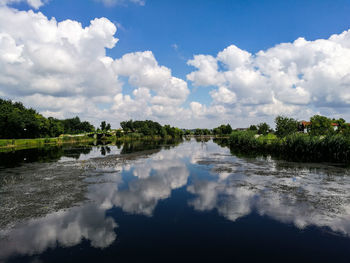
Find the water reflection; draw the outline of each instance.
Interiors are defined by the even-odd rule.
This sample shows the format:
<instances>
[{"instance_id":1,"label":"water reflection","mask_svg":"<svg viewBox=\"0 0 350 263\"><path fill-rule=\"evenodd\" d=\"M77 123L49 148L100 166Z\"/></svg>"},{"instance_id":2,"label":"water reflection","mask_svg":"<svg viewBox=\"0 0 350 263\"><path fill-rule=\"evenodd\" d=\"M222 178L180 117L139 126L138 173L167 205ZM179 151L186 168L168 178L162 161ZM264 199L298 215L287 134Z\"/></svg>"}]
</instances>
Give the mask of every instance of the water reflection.
<instances>
[{"instance_id":1,"label":"water reflection","mask_svg":"<svg viewBox=\"0 0 350 263\"><path fill-rule=\"evenodd\" d=\"M34 255L56 246L69 247L79 244L83 239L89 240L92 247L105 248L115 241L116 237L115 229L118 225L112 217L105 217L106 211L114 206L122 208L125 212L141 214L151 216L157 202L170 196L172 190L186 184L189 174L185 164L177 159L176 152L168 147L167 153L159 152L161 143L147 143L144 148L148 151L134 152L130 149L142 149L139 141L133 147L131 143L126 144L128 154L105 154L118 151L116 146L107 146L97 147L85 154L81 154L74 163L71 158L65 156L55 163L38 163L30 169L28 165L6 170L1 174L1 178L9 178L11 173L14 180L10 183L4 180L1 195L2 210L1 219L3 230L0 230L0 247L5 248L0 250L0 259L5 259L12 255ZM132 173L134 179L129 182L123 181L123 172ZM96 158L98 152L105 158ZM23 190L28 191L23 196ZM119 149L119 153L124 152Z\"/></svg>"},{"instance_id":2,"label":"water reflection","mask_svg":"<svg viewBox=\"0 0 350 263\"><path fill-rule=\"evenodd\" d=\"M64 247L70 247L79 244L83 238L90 240L92 247L101 248L107 247L115 240L116 236L114 230L117 226L112 217L105 217L105 210L99 209L96 205L89 204L79 207L75 207L66 211L54 212L42 218L31 220L22 224L17 225L13 230L7 232L5 231L0 232L1 236L6 236L6 239L0 240L0 258L6 258L14 254L25 255L30 255L42 253L48 248L53 248L58 245Z\"/></svg>"},{"instance_id":3,"label":"water reflection","mask_svg":"<svg viewBox=\"0 0 350 263\"><path fill-rule=\"evenodd\" d=\"M183 201L197 212L210 211L217 211L219 215L237 223L239 219L254 212L281 222L304 228L308 226L327 227L333 231L350 236L350 183L349 170L342 168L316 164L300 164L274 160L268 157L240 158L231 155L229 150L210 141L197 139L175 145L164 142L141 142L127 143L122 146L107 145L85 148L80 152L76 148L71 150L62 149L63 153L56 161L23 164L14 168L5 168L1 169L0 208L0 260L15 255L28 255L39 254L50 248L63 247L68 248L76 245L87 239L91 246L97 248L106 248L118 239L119 221L123 216L138 215L151 220L159 203L163 200L172 199L174 190L184 189ZM118 209L123 212L116 217L110 212ZM182 209L179 213L185 213Z\"/></svg>"},{"instance_id":4,"label":"water reflection","mask_svg":"<svg viewBox=\"0 0 350 263\"><path fill-rule=\"evenodd\" d=\"M196 196L189 204L199 211L216 209L222 215L228 219L234 221L255 211L262 215L266 215L284 223L292 223L301 229L311 225L322 227L328 227L334 231L350 236L350 178L349 170L342 168L318 164L305 164L277 161L267 157L243 159L223 154L218 154L202 159L200 163L212 164L211 173L215 180L196 180L193 184L188 186L187 190Z\"/></svg>"}]
</instances>

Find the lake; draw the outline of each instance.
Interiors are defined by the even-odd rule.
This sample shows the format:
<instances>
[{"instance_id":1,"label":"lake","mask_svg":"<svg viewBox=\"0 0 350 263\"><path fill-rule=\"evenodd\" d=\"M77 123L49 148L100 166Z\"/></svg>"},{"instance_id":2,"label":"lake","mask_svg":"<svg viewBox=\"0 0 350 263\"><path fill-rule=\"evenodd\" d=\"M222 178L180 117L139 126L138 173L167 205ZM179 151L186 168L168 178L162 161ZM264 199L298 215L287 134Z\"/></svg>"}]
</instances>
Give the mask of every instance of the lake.
<instances>
[{"instance_id":1,"label":"lake","mask_svg":"<svg viewBox=\"0 0 350 263\"><path fill-rule=\"evenodd\" d=\"M204 141L191 139L179 143L163 142L137 142L115 145L93 145L56 147L0 153L0 262L97 262L202 261L207 259L218 262L350 262L350 169L326 164L296 163L265 157L239 157L232 155L229 149L209 140Z\"/></svg>"}]
</instances>

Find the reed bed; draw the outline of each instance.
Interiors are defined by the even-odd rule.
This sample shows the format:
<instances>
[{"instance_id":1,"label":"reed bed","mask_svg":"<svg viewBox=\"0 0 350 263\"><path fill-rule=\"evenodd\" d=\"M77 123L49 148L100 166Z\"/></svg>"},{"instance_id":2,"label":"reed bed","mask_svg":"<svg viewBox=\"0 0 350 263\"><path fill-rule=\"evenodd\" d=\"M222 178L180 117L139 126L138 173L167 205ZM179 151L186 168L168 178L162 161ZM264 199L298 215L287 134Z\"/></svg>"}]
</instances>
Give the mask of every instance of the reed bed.
<instances>
[{"instance_id":1,"label":"reed bed","mask_svg":"<svg viewBox=\"0 0 350 263\"><path fill-rule=\"evenodd\" d=\"M239 131L231 133L228 143L231 149L238 152L251 154L253 153L268 154L285 159L296 161L321 162L350 163L350 137L339 134L335 134L324 136L311 136L307 134L297 133L290 135L280 139L272 134L257 137L257 136L254 132L246 131Z\"/></svg>"}]
</instances>

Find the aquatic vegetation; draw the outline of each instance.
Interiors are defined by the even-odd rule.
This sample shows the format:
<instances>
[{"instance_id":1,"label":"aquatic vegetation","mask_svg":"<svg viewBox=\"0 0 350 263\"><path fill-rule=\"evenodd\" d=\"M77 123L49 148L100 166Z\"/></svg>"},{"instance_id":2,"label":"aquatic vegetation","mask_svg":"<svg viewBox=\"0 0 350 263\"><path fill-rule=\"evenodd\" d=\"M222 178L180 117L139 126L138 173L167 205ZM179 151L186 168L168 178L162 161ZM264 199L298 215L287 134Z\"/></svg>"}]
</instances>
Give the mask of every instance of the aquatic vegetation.
<instances>
[{"instance_id":1,"label":"aquatic vegetation","mask_svg":"<svg viewBox=\"0 0 350 263\"><path fill-rule=\"evenodd\" d=\"M244 153L254 153L269 154L289 160L300 161L331 162L350 163L350 137L340 134L330 134L326 136L313 136L301 133L295 133L278 139L275 135L271 134L260 136L251 131L239 131L231 133L228 144L232 150Z\"/></svg>"}]
</instances>

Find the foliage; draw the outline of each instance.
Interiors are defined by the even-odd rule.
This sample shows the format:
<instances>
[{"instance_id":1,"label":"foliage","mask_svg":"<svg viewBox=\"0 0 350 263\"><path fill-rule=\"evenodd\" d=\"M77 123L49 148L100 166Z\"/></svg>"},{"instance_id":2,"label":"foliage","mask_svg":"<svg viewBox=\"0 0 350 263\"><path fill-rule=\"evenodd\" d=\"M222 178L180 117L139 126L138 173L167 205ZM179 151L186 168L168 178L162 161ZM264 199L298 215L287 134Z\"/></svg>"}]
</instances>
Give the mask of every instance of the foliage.
<instances>
[{"instance_id":1,"label":"foliage","mask_svg":"<svg viewBox=\"0 0 350 263\"><path fill-rule=\"evenodd\" d=\"M203 135L211 135L211 131L208 129L201 129L197 128L194 133L194 135L200 135L198 136Z\"/></svg>"},{"instance_id":2,"label":"foliage","mask_svg":"<svg viewBox=\"0 0 350 263\"><path fill-rule=\"evenodd\" d=\"M64 127L64 133L67 134L77 134L87 132L92 132L95 130L93 125L86 121L82 122L80 121L79 117L75 117L73 118L67 119L60 121L63 123Z\"/></svg>"},{"instance_id":3,"label":"foliage","mask_svg":"<svg viewBox=\"0 0 350 263\"><path fill-rule=\"evenodd\" d=\"M250 125L249 130L252 131L257 131L258 129L256 125Z\"/></svg>"},{"instance_id":4,"label":"foliage","mask_svg":"<svg viewBox=\"0 0 350 263\"><path fill-rule=\"evenodd\" d=\"M275 118L276 128L276 132L275 132L278 137L281 138L294 133L298 131L298 121L292 118L290 118L282 116L278 116Z\"/></svg>"},{"instance_id":5,"label":"foliage","mask_svg":"<svg viewBox=\"0 0 350 263\"><path fill-rule=\"evenodd\" d=\"M111 129L111 125L108 123L105 122L107 121L102 121L100 125L101 132L102 131L109 131Z\"/></svg>"},{"instance_id":6,"label":"foliage","mask_svg":"<svg viewBox=\"0 0 350 263\"><path fill-rule=\"evenodd\" d=\"M258 132L256 133L260 134L265 135L269 132L270 129L270 126L265 122L263 123L258 124L257 129L258 127Z\"/></svg>"},{"instance_id":7,"label":"foliage","mask_svg":"<svg viewBox=\"0 0 350 263\"><path fill-rule=\"evenodd\" d=\"M51 117L47 118L38 113L33 109L24 107L22 103L13 101L0 99L0 138L29 138L52 137L56 137L63 133L69 133L73 134L93 131L94 127L88 122L81 122L78 117L71 119L63 120L59 120Z\"/></svg>"},{"instance_id":8,"label":"foliage","mask_svg":"<svg viewBox=\"0 0 350 263\"><path fill-rule=\"evenodd\" d=\"M220 125L220 126L213 129L213 134L216 135L227 135L232 133L232 126L231 128L230 124L226 124L228 125Z\"/></svg>"},{"instance_id":9,"label":"foliage","mask_svg":"<svg viewBox=\"0 0 350 263\"><path fill-rule=\"evenodd\" d=\"M191 135L192 133L192 131L188 129L187 128L184 132L184 135Z\"/></svg>"},{"instance_id":10,"label":"foliage","mask_svg":"<svg viewBox=\"0 0 350 263\"><path fill-rule=\"evenodd\" d=\"M333 129L331 125L332 124L332 120L324 116L316 115L314 115L314 116L310 118L311 125L310 128L310 135L317 136L321 135L325 135L329 134L333 132Z\"/></svg>"},{"instance_id":11,"label":"foliage","mask_svg":"<svg viewBox=\"0 0 350 263\"><path fill-rule=\"evenodd\" d=\"M173 137L181 137L183 136L183 132L180 128L171 127L168 125L163 126L156 122L150 120L142 121L136 121L131 120L127 121L124 121L119 124L122 128L124 132L124 134L132 133L133 134L137 133L146 136L159 136L163 138L168 136Z\"/></svg>"},{"instance_id":12,"label":"foliage","mask_svg":"<svg viewBox=\"0 0 350 263\"><path fill-rule=\"evenodd\" d=\"M281 139L272 134L262 135L257 137L253 131L238 131L231 134L228 144L233 152L236 152L248 154L258 153L263 154L269 154L289 160L298 161L333 162L350 163L350 137L340 134L333 134L331 133L325 136L311 136L307 134L299 133L294 133L286 136Z\"/></svg>"}]
</instances>

